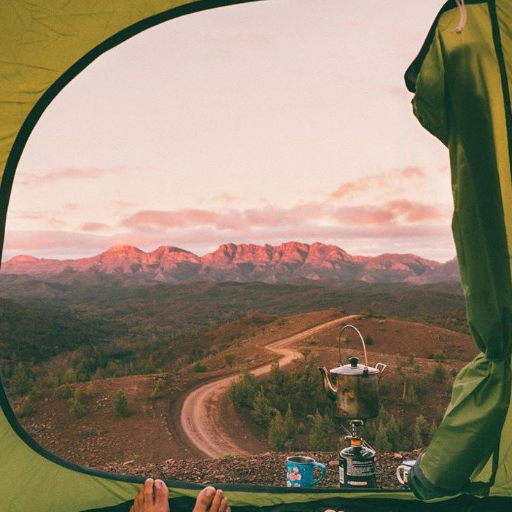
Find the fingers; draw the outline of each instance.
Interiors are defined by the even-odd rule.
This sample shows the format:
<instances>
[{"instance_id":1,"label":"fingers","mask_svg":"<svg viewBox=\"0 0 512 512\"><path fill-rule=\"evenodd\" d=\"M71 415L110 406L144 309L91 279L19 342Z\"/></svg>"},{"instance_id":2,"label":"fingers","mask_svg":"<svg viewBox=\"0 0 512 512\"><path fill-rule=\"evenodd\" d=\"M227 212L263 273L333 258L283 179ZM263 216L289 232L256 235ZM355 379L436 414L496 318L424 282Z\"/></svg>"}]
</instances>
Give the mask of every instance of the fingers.
<instances>
[{"instance_id":1,"label":"fingers","mask_svg":"<svg viewBox=\"0 0 512 512\"><path fill-rule=\"evenodd\" d=\"M155 504L157 507L157 509L165 509L165 507L168 503L168 498L169 492L167 486L162 480L158 479L154 483L154 490Z\"/></svg>"}]
</instances>

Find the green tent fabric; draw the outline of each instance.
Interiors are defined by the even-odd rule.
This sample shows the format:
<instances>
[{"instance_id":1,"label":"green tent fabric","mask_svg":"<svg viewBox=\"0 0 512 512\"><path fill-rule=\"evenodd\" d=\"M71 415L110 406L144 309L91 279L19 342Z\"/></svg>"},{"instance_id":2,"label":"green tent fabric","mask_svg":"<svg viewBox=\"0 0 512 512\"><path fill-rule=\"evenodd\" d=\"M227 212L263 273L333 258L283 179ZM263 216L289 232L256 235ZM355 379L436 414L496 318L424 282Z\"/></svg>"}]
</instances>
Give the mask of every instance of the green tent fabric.
<instances>
[{"instance_id":1,"label":"green tent fabric","mask_svg":"<svg viewBox=\"0 0 512 512\"><path fill-rule=\"evenodd\" d=\"M453 230L466 300L470 331L481 353L456 378L450 405L432 442L411 474L414 491L421 498L453 494L463 491L492 496L510 496L512 492L512 415L509 410L511 386L512 291L510 249L512 245L512 187L511 183L512 121L510 101L510 81L512 77L512 3L504 0L478 1L466 1L467 25L461 34L452 33L458 22L459 13L451 1L441 11L418 57L406 73L406 84L415 94L413 102L415 114L424 127L437 137L449 148L454 203Z\"/></svg>"},{"instance_id":2,"label":"green tent fabric","mask_svg":"<svg viewBox=\"0 0 512 512\"><path fill-rule=\"evenodd\" d=\"M428 506L408 491L341 491L337 489L310 490L223 485L234 509L253 510L322 511L327 508L342 509L356 503L357 510L451 510L454 504L471 501L470 493L510 498L512 494L512 416L508 413L510 386L511 275L508 245L512 229L509 139L511 118L506 67L512 63L512 41L506 27L512 27L512 9L505 0L498 2L468 2L469 23L461 36L451 36L448 31L458 22L455 2L448 2L435 24L421 53L406 75L409 87L416 90L415 110L422 123L450 147L456 200L454 228L467 298L472 332L483 353L457 378L452 403L438 434L413 473L414 492L421 498L434 498ZM110 49L142 31L176 17L204 10L254 0L1 0L0 5L0 248L3 242L8 202L16 168L29 135L47 106L64 87L92 61ZM143 478L108 474L76 466L44 450L20 426L0 384L0 512L44 512L127 511ZM169 482L172 511L189 511L201 486L184 482ZM438 499L434 497L452 494L458 497Z\"/></svg>"}]
</instances>

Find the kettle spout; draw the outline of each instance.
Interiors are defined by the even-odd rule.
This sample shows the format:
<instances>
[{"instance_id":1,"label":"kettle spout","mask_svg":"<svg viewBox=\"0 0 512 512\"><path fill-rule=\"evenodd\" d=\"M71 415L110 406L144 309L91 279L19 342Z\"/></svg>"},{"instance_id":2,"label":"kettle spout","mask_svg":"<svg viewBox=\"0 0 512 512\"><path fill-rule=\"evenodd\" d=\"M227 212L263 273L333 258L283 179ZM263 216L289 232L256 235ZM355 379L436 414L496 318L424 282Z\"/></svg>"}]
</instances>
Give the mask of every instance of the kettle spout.
<instances>
[{"instance_id":1,"label":"kettle spout","mask_svg":"<svg viewBox=\"0 0 512 512\"><path fill-rule=\"evenodd\" d=\"M336 400L337 392L337 390L332 383L329 377L329 373L325 367L319 367L319 370L322 375L323 379L324 389L328 397L333 400Z\"/></svg>"}]
</instances>

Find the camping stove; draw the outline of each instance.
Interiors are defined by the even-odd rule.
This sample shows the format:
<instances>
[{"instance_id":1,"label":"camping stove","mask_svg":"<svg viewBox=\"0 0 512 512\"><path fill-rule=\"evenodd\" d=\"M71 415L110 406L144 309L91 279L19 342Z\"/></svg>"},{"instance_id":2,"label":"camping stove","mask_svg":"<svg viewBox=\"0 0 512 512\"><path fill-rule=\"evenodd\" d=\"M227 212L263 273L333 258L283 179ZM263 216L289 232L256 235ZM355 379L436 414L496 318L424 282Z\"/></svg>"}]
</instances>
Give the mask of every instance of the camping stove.
<instances>
[{"instance_id":1,"label":"camping stove","mask_svg":"<svg viewBox=\"0 0 512 512\"><path fill-rule=\"evenodd\" d=\"M369 447L363 438L363 433L364 421L355 419L350 422L352 431L350 435L345 436L345 440L350 441L350 446L341 450L339 457L339 469L340 487L345 488L377 488L376 476L375 451Z\"/></svg>"}]
</instances>

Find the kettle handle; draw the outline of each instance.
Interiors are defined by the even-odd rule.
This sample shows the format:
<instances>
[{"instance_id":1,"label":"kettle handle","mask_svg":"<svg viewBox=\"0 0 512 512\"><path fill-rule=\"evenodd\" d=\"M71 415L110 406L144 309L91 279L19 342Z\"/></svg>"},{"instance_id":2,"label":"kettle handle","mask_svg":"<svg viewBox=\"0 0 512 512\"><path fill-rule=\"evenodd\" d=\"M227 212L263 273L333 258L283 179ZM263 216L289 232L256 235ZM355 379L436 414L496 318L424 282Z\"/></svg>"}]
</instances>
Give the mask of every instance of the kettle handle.
<instances>
[{"instance_id":1,"label":"kettle handle","mask_svg":"<svg viewBox=\"0 0 512 512\"><path fill-rule=\"evenodd\" d=\"M339 356L340 366L342 365L341 350L341 338L342 334L345 329L350 328L354 329L358 334L361 340L363 346L365 361L365 366L368 367L367 354L364 339L361 333L355 326L348 324L344 326L343 326L339 334L338 341L338 346Z\"/></svg>"},{"instance_id":2,"label":"kettle handle","mask_svg":"<svg viewBox=\"0 0 512 512\"><path fill-rule=\"evenodd\" d=\"M377 363L375 367L376 367L377 370L379 370L379 380L387 366L386 364L382 363ZM381 366L381 370L380 368Z\"/></svg>"}]
</instances>

